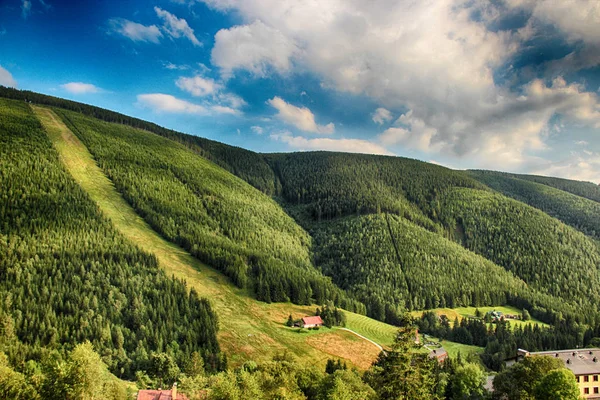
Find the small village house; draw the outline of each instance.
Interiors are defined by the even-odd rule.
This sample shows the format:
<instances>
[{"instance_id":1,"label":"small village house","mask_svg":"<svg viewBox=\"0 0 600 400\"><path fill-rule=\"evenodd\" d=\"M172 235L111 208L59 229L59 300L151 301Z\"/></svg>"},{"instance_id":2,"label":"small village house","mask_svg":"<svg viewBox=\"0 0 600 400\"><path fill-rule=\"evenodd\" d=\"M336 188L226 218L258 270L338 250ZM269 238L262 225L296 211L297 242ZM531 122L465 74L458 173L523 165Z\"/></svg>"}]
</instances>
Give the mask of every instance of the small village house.
<instances>
[{"instance_id":1,"label":"small village house","mask_svg":"<svg viewBox=\"0 0 600 400\"><path fill-rule=\"evenodd\" d=\"M189 400L184 394L177 392L177 384L176 382L170 390L140 390L137 396L137 400Z\"/></svg>"},{"instance_id":2,"label":"small village house","mask_svg":"<svg viewBox=\"0 0 600 400\"><path fill-rule=\"evenodd\" d=\"M320 327L324 324L320 316L308 316L310 317L305 317L301 319L300 324L301 327L306 328Z\"/></svg>"}]
</instances>

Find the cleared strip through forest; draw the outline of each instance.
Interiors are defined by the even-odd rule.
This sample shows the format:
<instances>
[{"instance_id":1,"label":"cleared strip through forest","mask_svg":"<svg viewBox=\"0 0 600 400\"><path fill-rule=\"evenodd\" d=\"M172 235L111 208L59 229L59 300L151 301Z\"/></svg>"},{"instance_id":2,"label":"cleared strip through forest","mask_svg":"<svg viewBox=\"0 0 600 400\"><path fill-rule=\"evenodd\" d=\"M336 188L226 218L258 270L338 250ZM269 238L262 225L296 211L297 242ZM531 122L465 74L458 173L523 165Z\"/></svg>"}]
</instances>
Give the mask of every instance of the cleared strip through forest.
<instances>
[{"instance_id":1,"label":"cleared strip through forest","mask_svg":"<svg viewBox=\"0 0 600 400\"><path fill-rule=\"evenodd\" d=\"M69 129L52 110L43 107L31 106L40 120L66 168L80 185L97 204L103 213L125 237L135 243L143 250L155 255L163 269L170 275L183 279L203 297L207 297L217 312L220 325L219 342L235 364L251 359L266 360L279 351L288 350L300 357L308 357L323 365L330 356L344 357L359 367L366 368L369 364L359 359L353 360L353 354L365 354L365 342L359 343L350 339L351 333L338 330L330 331L340 337L347 345L343 352L323 351L310 345L306 339L318 333L299 334L282 326L289 313L297 317L313 312L315 308L290 304L268 304L259 302L249 297L246 292L231 285L225 276L200 262L178 246L163 239L139 216L117 191L113 184L100 169L86 147ZM374 352L373 359L378 354Z\"/></svg>"}]
</instances>

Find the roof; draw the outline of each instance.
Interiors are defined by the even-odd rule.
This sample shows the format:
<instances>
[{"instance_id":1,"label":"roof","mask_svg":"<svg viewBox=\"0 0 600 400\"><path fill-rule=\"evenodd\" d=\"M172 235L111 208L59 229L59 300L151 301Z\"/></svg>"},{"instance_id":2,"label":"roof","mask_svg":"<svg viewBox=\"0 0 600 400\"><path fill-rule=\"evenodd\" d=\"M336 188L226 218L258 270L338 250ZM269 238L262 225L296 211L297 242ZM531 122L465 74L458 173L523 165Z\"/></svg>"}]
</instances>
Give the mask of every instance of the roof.
<instances>
[{"instance_id":1,"label":"roof","mask_svg":"<svg viewBox=\"0 0 600 400\"><path fill-rule=\"evenodd\" d=\"M316 325L323 324L323 322L320 316L312 316L310 317L306 317L302 318L302 321L304 325Z\"/></svg>"},{"instance_id":2,"label":"roof","mask_svg":"<svg viewBox=\"0 0 600 400\"><path fill-rule=\"evenodd\" d=\"M434 349L429 353L429 357L434 358L443 358L447 356L447 351L442 347L438 347L440 348Z\"/></svg>"},{"instance_id":3,"label":"roof","mask_svg":"<svg viewBox=\"0 0 600 400\"><path fill-rule=\"evenodd\" d=\"M587 349L576 349L552 351L535 352L531 352L529 356L550 356L560 358L565 363L565 367L571 370L576 375L583 375L600 374L600 348L589 348Z\"/></svg>"},{"instance_id":4,"label":"roof","mask_svg":"<svg viewBox=\"0 0 600 400\"><path fill-rule=\"evenodd\" d=\"M186 396L180 393L177 393L177 399L172 399L172 393L171 389L167 390L140 390L138 393L137 400L188 400Z\"/></svg>"}]
</instances>

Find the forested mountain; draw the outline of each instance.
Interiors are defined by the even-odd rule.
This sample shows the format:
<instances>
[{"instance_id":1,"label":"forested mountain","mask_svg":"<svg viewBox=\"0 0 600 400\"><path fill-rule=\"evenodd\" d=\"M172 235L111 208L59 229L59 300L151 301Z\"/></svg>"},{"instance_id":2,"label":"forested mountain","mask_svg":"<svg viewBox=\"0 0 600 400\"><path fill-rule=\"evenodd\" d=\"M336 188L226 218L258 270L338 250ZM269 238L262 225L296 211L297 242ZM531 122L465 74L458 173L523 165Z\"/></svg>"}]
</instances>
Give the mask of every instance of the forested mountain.
<instances>
[{"instance_id":1,"label":"forested mountain","mask_svg":"<svg viewBox=\"0 0 600 400\"><path fill-rule=\"evenodd\" d=\"M471 176L495 190L508 196L537 208L582 232L596 239L600 239L600 203L571 193L569 191L561 190L546 184L536 183L536 179L543 179L553 183L552 179L533 176L529 177L522 175L518 177L512 174L488 171L468 171ZM586 193L593 198L595 185L583 182L578 183L567 181L572 188L580 188L579 193ZM555 182L563 183L563 187L567 186L560 179Z\"/></svg>"},{"instance_id":2,"label":"forested mountain","mask_svg":"<svg viewBox=\"0 0 600 400\"><path fill-rule=\"evenodd\" d=\"M533 175L513 174L509 174L518 178L539 183L565 191L600 203L600 186L590 182L577 181L560 178Z\"/></svg>"},{"instance_id":3,"label":"forested mountain","mask_svg":"<svg viewBox=\"0 0 600 400\"><path fill-rule=\"evenodd\" d=\"M596 288L600 283L598 268L600 264L600 256L597 246L583 234L538 210L519 202L491 192L462 188L457 188L449 191L440 199L438 212L444 225L454 229L456 240L463 243L466 248L491 260L520 277L533 287L545 293L582 304L598 304L600 298Z\"/></svg>"},{"instance_id":4,"label":"forested mountain","mask_svg":"<svg viewBox=\"0 0 600 400\"><path fill-rule=\"evenodd\" d=\"M279 176L282 186L282 194L286 201L292 204L306 204L315 220L330 219L351 214L365 214L383 211L401 215L433 231L439 230L435 223L435 204L438 195L447 188L454 187L485 188L480 183L465 174L432 164L405 158L369 155L321 152L308 152L287 154L270 155L266 158Z\"/></svg>"},{"instance_id":5,"label":"forested mountain","mask_svg":"<svg viewBox=\"0 0 600 400\"><path fill-rule=\"evenodd\" d=\"M113 112L52 97L2 88L0 94L49 105L85 146L125 200L157 232L208 265L222 271L234 284L261 301L321 305L330 300L339 306L400 326L406 311L440 307L513 305L548 323L568 327L558 340L542 346L590 343L599 333L600 211L596 185L550 178L478 171L458 171L406 158L322 152L263 154L176 132ZM185 284L160 273L155 259L122 238L62 167L47 138L25 102L2 100L0 178L0 290L3 294L0 312L5 333L13 335L6 350L13 366L30 359L41 360L44 353L57 348L64 356L77 344L89 339L111 371L126 377L146 367L153 355L166 355L182 367L193 352L200 353L211 370L224 367L216 339L217 319L207 302L185 288ZM504 346L489 335L482 341L496 368L519 341ZM551 335L547 331L523 335L523 343Z\"/></svg>"},{"instance_id":6,"label":"forested mountain","mask_svg":"<svg viewBox=\"0 0 600 400\"><path fill-rule=\"evenodd\" d=\"M22 367L29 361L28 367L45 360L51 351L59 351L58 360L78 343L90 341L112 371L119 376L133 378L137 370L146 368L152 354L165 353L179 365L184 366L193 352L202 354L208 367L215 369L220 368L219 346L216 339L217 319L208 302L189 291L181 281L168 278L158 267L156 259L124 239L100 213L96 206L63 167L45 132L27 104L0 98L0 270L0 350L7 354L12 365Z\"/></svg>"},{"instance_id":7,"label":"forested mountain","mask_svg":"<svg viewBox=\"0 0 600 400\"><path fill-rule=\"evenodd\" d=\"M322 303L330 299L348 309L360 311L362 307L346 298L348 297L312 266L310 257L311 237L270 198L238 178L177 143L148 132L118 124L103 122L73 112L57 111L88 148L99 164L125 198L152 227L168 239L180 245L202 261L224 272L236 285L253 289L258 299L269 302L291 301L298 304Z\"/></svg>"},{"instance_id":8,"label":"forested mountain","mask_svg":"<svg viewBox=\"0 0 600 400\"><path fill-rule=\"evenodd\" d=\"M530 309L540 318L547 320L553 319L546 309L573 314L574 308L532 289L519 278L492 262L439 235L428 231L399 216L388 214L379 214L356 217L352 216L330 222L313 224L310 231L314 238L316 264L342 288L349 291L367 305L368 316L398 325L398 316L406 306L409 310L465 306L470 305L509 304Z\"/></svg>"}]
</instances>

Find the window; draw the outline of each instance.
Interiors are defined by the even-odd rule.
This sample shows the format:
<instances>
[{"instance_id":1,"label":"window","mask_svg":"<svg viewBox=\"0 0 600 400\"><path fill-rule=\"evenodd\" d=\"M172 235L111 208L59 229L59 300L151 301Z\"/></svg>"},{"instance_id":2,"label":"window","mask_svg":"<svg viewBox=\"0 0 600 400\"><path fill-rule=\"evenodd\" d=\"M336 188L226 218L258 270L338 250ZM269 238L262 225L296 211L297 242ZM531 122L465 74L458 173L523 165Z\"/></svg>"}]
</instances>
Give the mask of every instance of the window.
<instances>
[{"instance_id":1,"label":"window","mask_svg":"<svg viewBox=\"0 0 600 400\"><path fill-rule=\"evenodd\" d=\"M587 394L585 395L589 394L589 388L584 388L584 394Z\"/></svg>"},{"instance_id":2,"label":"window","mask_svg":"<svg viewBox=\"0 0 600 400\"><path fill-rule=\"evenodd\" d=\"M598 375L594 375L593 380L595 381L593 382L598 382L599 379L597 378L599 378Z\"/></svg>"},{"instance_id":3,"label":"window","mask_svg":"<svg viewBox=\"0 0 600 400\"><path fill-rule=\"evenodd\" d=\"M585 375L587 376L584 376L584 382L589 382L589 376Z\"/></svg>"},{"instance_id":4,"label":"window","mask_svg":"<svg viewBox=\"0 0 600 400\"><path fill-rule=\"evenodd\" d=\"M594 387L594 394L599 394L599 387Z\"/></svg>"},{"instance_id":5,"label":"window","mask_svg":"<svg viewBox=\"0 0 600 400\"><path fill-rule=\"evenodd\" d=\"M578 384L580 381L580 376L576 376L576 380Z\"/></svg>"}]
</instances>

